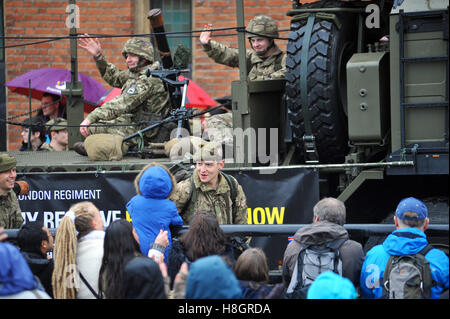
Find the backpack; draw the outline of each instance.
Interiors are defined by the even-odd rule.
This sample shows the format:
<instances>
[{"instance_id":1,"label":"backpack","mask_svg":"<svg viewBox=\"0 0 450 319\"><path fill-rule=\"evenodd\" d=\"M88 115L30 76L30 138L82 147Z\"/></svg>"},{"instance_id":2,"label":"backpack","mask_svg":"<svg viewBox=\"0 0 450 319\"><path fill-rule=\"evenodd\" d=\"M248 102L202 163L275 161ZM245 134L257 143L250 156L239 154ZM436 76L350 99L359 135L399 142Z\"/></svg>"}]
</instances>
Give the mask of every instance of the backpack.
<instances>
[{"instance_id":1,"label":"backpack","mask_svg":"<svg viewBox=\"0 0 450 319\"><path fill-rule=\"evenodd\" d=\"M430 264L429 263L425 256L433 247L428 245L418 253L411 255L405 255L397 256L391 255L387 263L384 274L383 283L383 289L382 298L389 299L421 299L430 298L431 292L432 281Z\"/></svg>"},{"instance_id":2,"label":"backpack","mask_svg":"<svg viewBox=\"0 0 450 319\"><path fill-rule=\"evenodd\" d=\"M328 271L334 272L342 276L342 261L339 249L344 242L348 240L348 238L340 238L328 242L324 248L316 245L306 245L302 244L302 248L299 253L290 283L286 294L286 298L291 299L306 299L308 289L315 279L322 273Z\"/></svg>"}]
</instances>

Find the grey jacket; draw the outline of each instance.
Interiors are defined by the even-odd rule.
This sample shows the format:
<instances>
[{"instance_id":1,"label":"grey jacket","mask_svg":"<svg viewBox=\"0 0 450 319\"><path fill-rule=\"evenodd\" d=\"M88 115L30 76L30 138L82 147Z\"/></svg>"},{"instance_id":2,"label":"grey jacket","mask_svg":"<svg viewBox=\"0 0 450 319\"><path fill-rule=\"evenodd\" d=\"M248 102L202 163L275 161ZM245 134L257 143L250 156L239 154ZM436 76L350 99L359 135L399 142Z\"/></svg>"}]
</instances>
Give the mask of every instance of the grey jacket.
<instances>
[{"instance_id":1,"label":"grey jacket","mask_svg":"<svg viewBox=\"0 0 450 319\"><path fill-rule=\"evenodd\" d=\"M298 230L294 236L294 239L286 248L283 259L283 276L286 285L288 285L297 260L298 256L303 244L312 244L319 245L324 244L332 240L340 238L348 238L348 232L343 226L325 221L318 221L320 222L313 223ZM349 239L343 243L339 250L340 251L342 260L343 276L351 280L356 287L358 288L361 269L364 259L364 252L361 244L355 241Z\"/></svg>"}]
</instances>

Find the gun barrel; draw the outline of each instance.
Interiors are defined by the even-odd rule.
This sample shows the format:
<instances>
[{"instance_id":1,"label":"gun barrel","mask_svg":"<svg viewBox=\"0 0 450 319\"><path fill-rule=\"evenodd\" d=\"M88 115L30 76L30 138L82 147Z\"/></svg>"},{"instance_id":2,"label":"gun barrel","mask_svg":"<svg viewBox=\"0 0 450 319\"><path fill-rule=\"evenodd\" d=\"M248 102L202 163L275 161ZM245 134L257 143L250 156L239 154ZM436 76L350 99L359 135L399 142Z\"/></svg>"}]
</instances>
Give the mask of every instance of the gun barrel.
<instances>
[{"instance_id":1,"label":"gun barrel","mask_svg":"<svg viewBox=\"0 0 450 319\"><path fill-rule=\"evenodd\" d=\"M148 13L148 18L150 22L155 38L156 45L160 55L163 66L164 69L169 69L173 66L173 62L167 38L165 34L164 21L161 10L162 9L157 8L151 9Z\"/></svg>"}]
</instances>

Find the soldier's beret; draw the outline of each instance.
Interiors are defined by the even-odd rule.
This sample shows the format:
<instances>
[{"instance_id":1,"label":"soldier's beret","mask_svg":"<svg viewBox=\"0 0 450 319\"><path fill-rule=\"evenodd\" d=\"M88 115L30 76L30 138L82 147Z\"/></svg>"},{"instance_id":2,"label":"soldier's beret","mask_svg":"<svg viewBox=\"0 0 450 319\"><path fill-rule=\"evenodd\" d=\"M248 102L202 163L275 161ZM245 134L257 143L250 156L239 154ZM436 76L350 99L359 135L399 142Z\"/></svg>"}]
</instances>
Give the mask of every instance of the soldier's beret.
<instances>
[{"instance_id":1,"label":"soldier's beret","mask_svg":"<svg viewBox=\"0 0 450 319\"><path fill-rule=\"evenodd\" d=\"M68 124L66 119L62 118L56 118L48 121L46 124L48 126L48 130L49 132L54 131L66 130Z\"/></svg>"},{"instance_id":2,"label":"soldier's beret","mask_svg":"<svg viewBox=\"0 0 450 319\"><path fill-rule=\"evenodd\" d=\"M0 172L4 172L9 170L15 167L16 165L16 159L5 153L4 154L0 154Z\"/></svg>"}]
</instances>

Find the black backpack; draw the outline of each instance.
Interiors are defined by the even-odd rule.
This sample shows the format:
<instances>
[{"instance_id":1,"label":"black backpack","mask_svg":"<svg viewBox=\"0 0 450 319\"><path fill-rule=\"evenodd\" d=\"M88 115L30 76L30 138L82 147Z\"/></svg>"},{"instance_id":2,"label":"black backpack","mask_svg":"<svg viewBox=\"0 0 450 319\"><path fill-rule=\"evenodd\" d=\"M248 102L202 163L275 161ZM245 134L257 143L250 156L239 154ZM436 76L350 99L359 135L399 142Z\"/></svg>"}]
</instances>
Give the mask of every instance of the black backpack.
<instances>
[{"instance_id":1,"label":"black backpack","mask_svg":"<svg viewBox=\"0 0 450 319\"><path fill-rule=\"evenodd\" d=\"M314 280L322 273L326 271L332 271L342 276L342 261L339 249L344 242L348 240L348 238L341 238L328 242L325 246L309 245L302 244L302 248L299 253L290 283L286 294L286 298L291 299L306 299L308 289Z\"/></svg>"}]
</instances>

